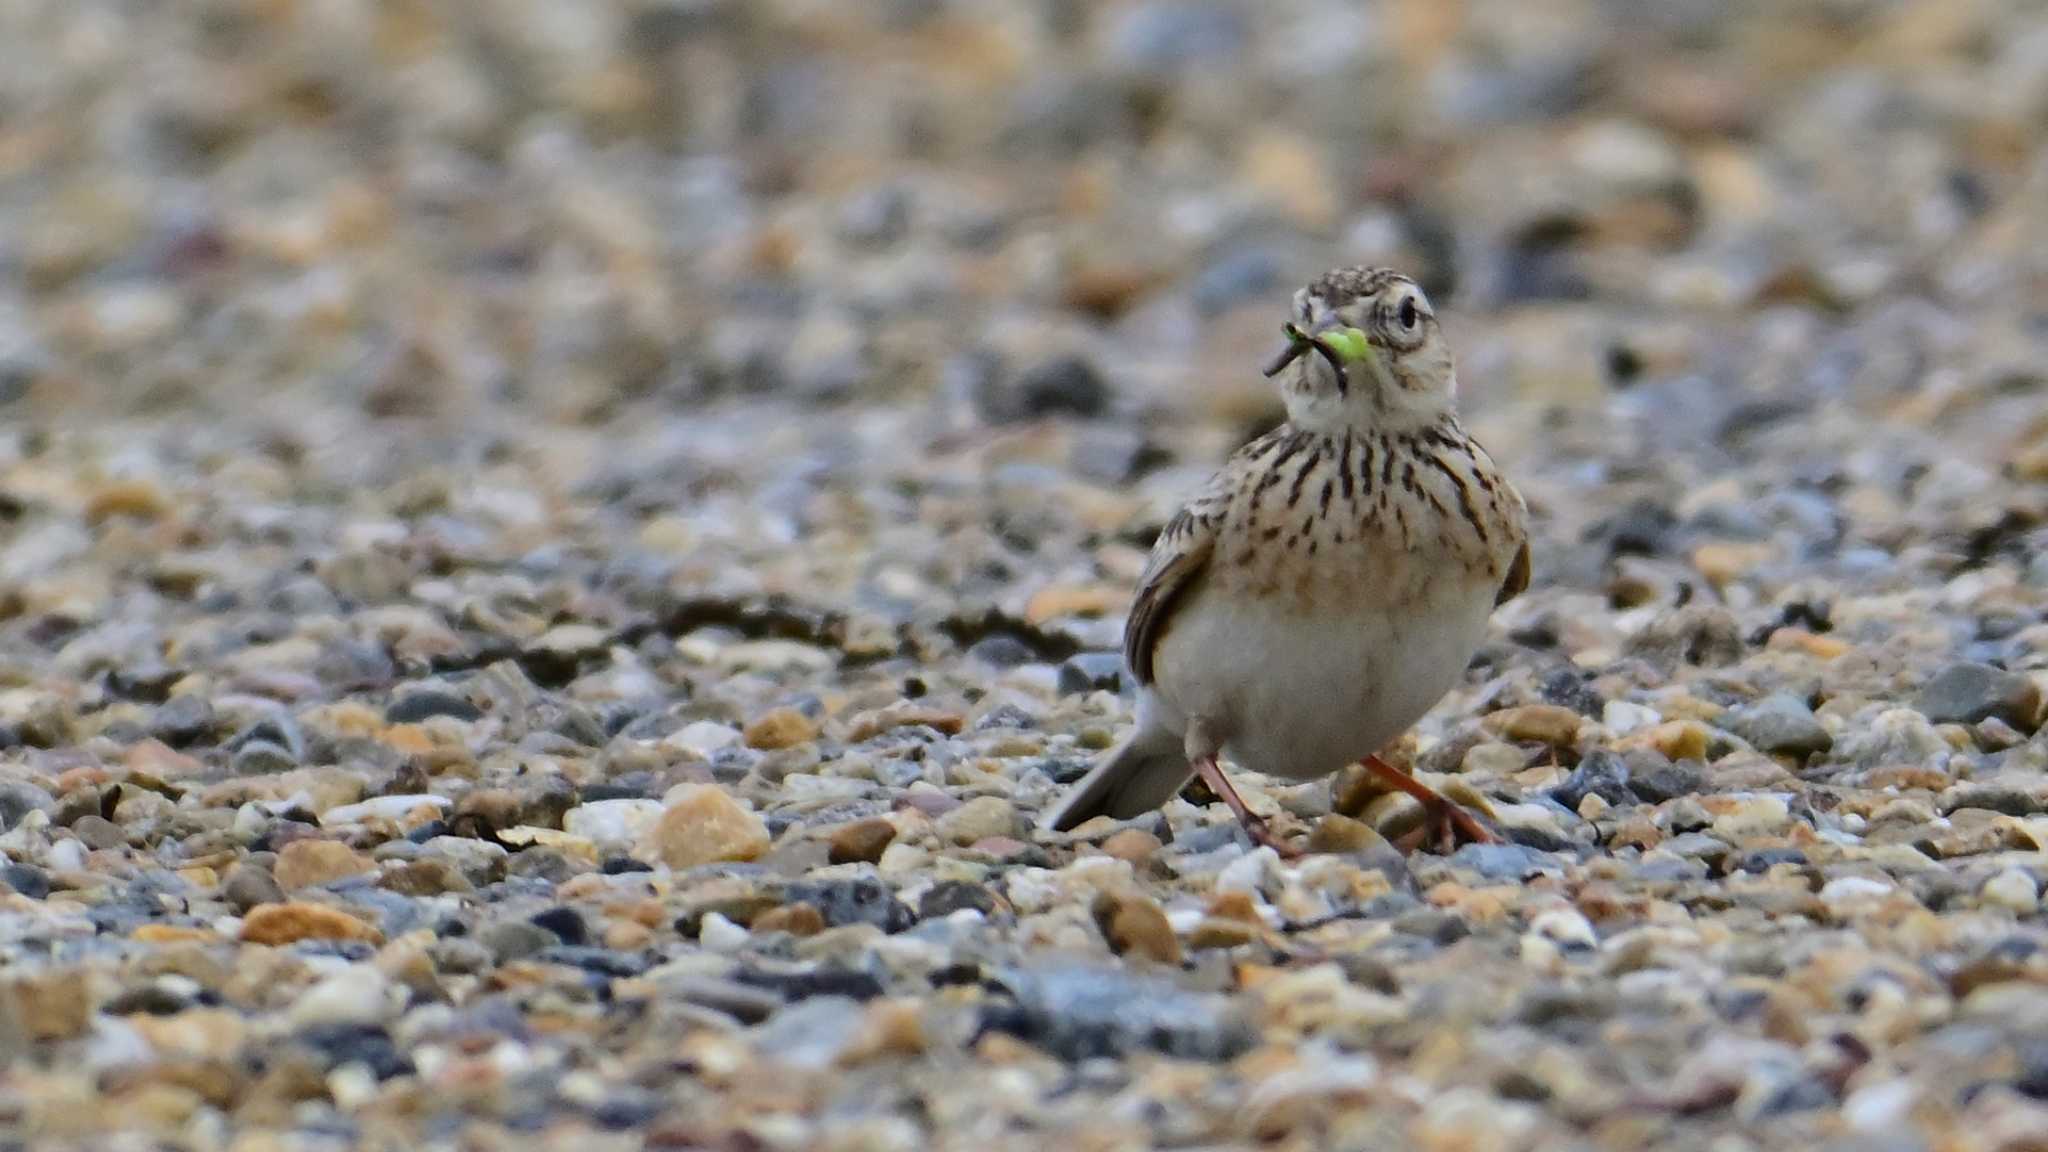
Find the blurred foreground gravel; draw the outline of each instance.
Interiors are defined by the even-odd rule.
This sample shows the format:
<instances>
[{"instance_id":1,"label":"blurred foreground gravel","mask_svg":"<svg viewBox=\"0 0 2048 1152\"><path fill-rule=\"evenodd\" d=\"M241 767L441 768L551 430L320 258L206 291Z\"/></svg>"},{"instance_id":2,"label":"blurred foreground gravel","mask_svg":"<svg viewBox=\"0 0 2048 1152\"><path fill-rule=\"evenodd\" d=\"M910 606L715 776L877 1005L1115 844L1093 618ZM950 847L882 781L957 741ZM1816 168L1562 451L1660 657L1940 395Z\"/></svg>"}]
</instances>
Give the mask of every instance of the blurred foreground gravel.
<instances>
[{"instance_id":1,"label":"blurred foreground gravel","mask_svg":"<svg viewBox=\"0 0 2048 1152\"><path fill-rule=\"evenodd\" d=\"M2048 11L2025 0L870 1L0 0L0 883L0 1125L8 1147L189 1150L1329 1148L2019 1151L2048 1145L2048 141ZM1536 520L1536 583L1402 753L1513 841L1403 860L1386 845L1416 813L1356 781L1280 788L1243 773L1249 799L1320 851L1295 866L1251 850L1219 804L1047 838L1031 821L1129 718L1113 649L1147 543L1208 468L1279 415L1257 369L1295 285L1354 261L1415 272L1450 316L1469 424L1523 486Z\"/></svg>"}]
</instances>

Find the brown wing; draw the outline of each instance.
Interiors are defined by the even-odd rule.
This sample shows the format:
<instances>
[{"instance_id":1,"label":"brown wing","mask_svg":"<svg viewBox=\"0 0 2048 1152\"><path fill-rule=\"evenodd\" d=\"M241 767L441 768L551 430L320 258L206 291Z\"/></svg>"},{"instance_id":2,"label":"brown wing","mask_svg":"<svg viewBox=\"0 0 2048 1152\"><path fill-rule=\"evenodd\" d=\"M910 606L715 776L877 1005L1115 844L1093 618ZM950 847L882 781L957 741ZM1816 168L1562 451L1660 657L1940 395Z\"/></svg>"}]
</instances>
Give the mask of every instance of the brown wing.
<instances>
[{"instance_id":1,"label":"brown wing","mask_svg":"<svg viewBox=\"0 0 2048 1152\"><path fill-rule=\"evenodd\" d=\"M1510 566L1502 586L1496 596L1495 608L1519 595L1528 588L1531 576L1531 554L1528 542L1523 540Z\"/></svg>"},{"instance_id":2,"label":"brown wing","mask_svg":"<svg viewBox=\"0 0 2048 1152\"><path fill-rule=\"evenodd\" d=\"M1285 426L1243 449L1170 519L1155 542L1124 629L1124 661L1139 685L1150 685L1154 680L1153 651L1181 597L1206 569L1214 549L1216 536L1243 475L1241 462L1267 449L1286 430Z\"/></svg>"}]
</instances>

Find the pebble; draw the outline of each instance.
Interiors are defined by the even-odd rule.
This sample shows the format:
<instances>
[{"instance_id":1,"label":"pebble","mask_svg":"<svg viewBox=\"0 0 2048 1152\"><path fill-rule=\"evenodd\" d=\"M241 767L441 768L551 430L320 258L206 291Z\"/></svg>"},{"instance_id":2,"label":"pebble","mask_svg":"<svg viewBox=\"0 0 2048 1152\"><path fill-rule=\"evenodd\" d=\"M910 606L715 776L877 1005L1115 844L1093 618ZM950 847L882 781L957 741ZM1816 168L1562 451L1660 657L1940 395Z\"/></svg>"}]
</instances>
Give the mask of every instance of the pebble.
<instances>
[{"instance_id":1,"label":"pebble","mask_svg":"<svg viewBox=\"0 0 2048 1152\"><path fill-rule=\"evenodd\" d=\"M1023 820L1010 802L1000 797L983 796L972 799L940 816L934 823L934 829L942 839L954 844L969 845L986 839L1015 836L1023 827Z\"/></svg>"},{"instance_id":2,"label":"pebble","mask_svg":"<svg viewBox=\"0 0 2048 1152\"><path fill-rule=\"evenodd\" d=\"M1981 898L1988 905L2006 909L2022 916L2036 912L2040 906L2039 888L2034 879L2024 871L2009 868L2001 871L1985 882L1980 891Z\"/></svg>"},{"instance_id":3,"label":"pebble","mask_svg":"<svg viewBox=\"0 0 2048 1152\"><path fill-rule=\"evenodd\" d=\"M339 841L301 839L289 843L280 850L274 872L276 883L287 891L326 885L375 870L375 864Z\"/></svg>"},{"instance_id":4,"label":"pebble","mask_svg":"<svg viewBox=\"0 0 2048 1152\"><path fill-rule=\"evenodd\" d=\"M1933 723L1973 724L1996 718L2023 732L2032 733L2038 725L2041 703L2041 691L2032 678L1975 662L1958 662L1945 666L1921 689L1914 706Z\"/></svg>"},{"instance_id":5,"label":"pebble","mask_svg":"<svg viewBox=\"0 0 2048 1152\"><path fill-rule=\"evenodd\" d=\"M357 941L377 942L382 938L381 932L359 919L341 911L313 904L288 902L261 905L251 909L244 917L240 935L245 942L278 946L305 940Z\"/></svg>"},{"instance_id":6,"label":"pebble","mask_svg":"<svg viewBox=\"0 0 2048 1152\"><path fill-rule=\"evenodd\" d=\"M1162 964L1179 964L1182 957L1180 943L1165 915L1155 902L1136 894L1102 893L1093 905L1092 914L1111 950L1121 956L1132 956Z\"/></svg>"},{"instance_id":7,"label":"pebble","mask_svg":"<svg viewBox=\"0 0 2048 1152\"><path fill-rule=\"evenodd\" d=\"M767 851L770 843L769 831L759 815L745 808L716 785L692 785L666 806L661 815L638 840L641 857L679 870L713 862L753 860Z\"/></svg>"},{"instance_id":8,"label":"pebble","mask_svg":"<svg viewBox=\"0 0 2048 1152\"><path fill-rule=\"evenodd\" d=\"M1776 694L1750 705L1732 710L1720 718L1720 726L1747 741L1760 751L1803 759L1808 756L1830 751L1834 739L1805 702L1785 694Z\"/></svg>"},{"instance_id":9,"label":"pebble","mask_svg":"<svg viewBox=\"0 0 2048 1152\"><path fill-rule=\"evenodd\" d=\"M895 825L888 820L876 818L858 821L844 825L834 830L830 838L828 859L832 864L877 863L898 834Z\"/></svg>"}]
</instances>

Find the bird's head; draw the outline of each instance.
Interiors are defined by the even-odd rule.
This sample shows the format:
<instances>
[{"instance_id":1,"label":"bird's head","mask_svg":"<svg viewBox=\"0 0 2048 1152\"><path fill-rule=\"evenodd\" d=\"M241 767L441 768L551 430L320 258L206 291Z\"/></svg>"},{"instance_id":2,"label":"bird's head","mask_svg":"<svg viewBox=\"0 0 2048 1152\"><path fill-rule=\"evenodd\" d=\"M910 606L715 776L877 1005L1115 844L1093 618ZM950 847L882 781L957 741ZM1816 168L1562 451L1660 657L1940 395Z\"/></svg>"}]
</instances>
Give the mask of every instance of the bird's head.
<instances>
[{"instance_id":1,"label":"bird's head","mask_svg":"<svg viewBox=\"0 0 2048 1152\"><path fill-rule=\"evenodd\" d=\"M1453 410L1456 381L1453 359L1434 311L1422 290L1410 278L1387 269L1355 267L1328 272L1295 294L1292 318L1282 327L1287 344L1266 370L1267 377L1278 377L1291 423L1307 430L1401 430L1434 424Z\"/></svg>"}]
</instances>

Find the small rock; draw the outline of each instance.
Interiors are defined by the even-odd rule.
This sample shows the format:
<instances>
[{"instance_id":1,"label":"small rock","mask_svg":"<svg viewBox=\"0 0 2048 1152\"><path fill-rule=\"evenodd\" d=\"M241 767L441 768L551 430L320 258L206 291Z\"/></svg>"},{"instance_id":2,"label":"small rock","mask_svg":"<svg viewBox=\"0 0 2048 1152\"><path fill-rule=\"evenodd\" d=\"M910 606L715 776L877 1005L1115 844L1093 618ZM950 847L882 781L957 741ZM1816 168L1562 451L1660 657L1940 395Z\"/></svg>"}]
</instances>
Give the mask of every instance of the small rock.
<instances>
[{"instance_id":1,"label":"small rock","mask_svg":"<svg viewBox=\"0 0 2048 1152\"><path fill-rule=\"evenodd\" d=\"M1754 703L1729 711L1718 720L1719 725L1765 753L1801 758L1829 751L1834 743L1831 735L1804 701L1786 694L1774 694Z\"/></svg>"},{"instance_id":2,"label":"small rock","mask_svg":"<svg viewBox=\"0 0 2048 1152\"><path fill-rule=\"evenodd\" d=\"M71 825L71 830L78 840L95 850L109 850L125 846L128 835L117 825L97 815L88 814L77 819Z\"/></svg>"},{"instance_id":3,"label":"small rock","mask_svg":"<svg viewBox=\"0 0 2048 1152\"><path fill-rule=\"evenodd\" d=\"M357 940L377 943L382 941L382 935L377 929L357 918L335 909L304 903L269 904L254 908L245 916L240 938L247 943L280 946L310 939L346 941Z\"/></svg>"},{"instance_id":4,"label":"small rock","mask_svg":"<svg viewBox=\"0 0 2048 1152\"><path fill-rule=\"evenodd\" d=\"M1163 846L1159 838L1150 832L1136 828L1124 828L1104 839L1100 845L1101 851L1108 856L1125 861L1140 868L1150 863Z\"/></svg>"},{"instance_id":5,"label":"small rock","mask_svg":"<svg viewBox=\"0 0 2048 1152\"><path fill-rule=\"evenodd\" d=\"M970 845L980 840L998 837L1015 837L1022 829L1021 819L1013 805L1002 797L985 796L972 799L939 817L934 824L935 831L944 840L957 845Z\"/></svg>"},{"instance_id":6,"label":"small rock","mask_svg":"<svg viewBox=\"0 0 2048 1152\"><path fill-rule=\"evenodd\" d=\"M1382 835L1365 823L1338 813L1329 813L1319 820L1310 835L1307 850L1313 853L1340 854L1357 854L1376 850L1383 846L1391 847Z\"/></svg>"},{"instance_id":7,"label":"small rock","mask_svg":"<svg viewBox=\"0 0 2048 1152\"><path fill-rule=\"evenodd\" d=\"M276 882L287 891L324 885L375 870L375 866L370 860L339 841L300 839L285 845L279 853L274 872Z\"/></svg>"},{"instance_id":8,"label":"small rock","mask_svg":"<svg viewBox=\"0 0 2048 1152\"><path fill-rule=\"evenodd\" d=\"M405 992L394 985L375 966L357 964L328 976L301 993L288 1010L286 1019L294 1029L307 1029L319 1026L379 1024L394 1018L403 1007Z\"/></svg>"},{"instance_id":9,"label":"small rock","mask_svg":"<svg viewBox=\"0 0 2048 1152\"><path fill-rule=\"evenodd\" d=\"M2040 907L2040 892L2033 878L2025 872L2015 868L2007 868L1985 881L1979 892L1984 904L2006 909L2024 917Z\"/></svg>"},{"instance_id":10,"label":"small rock","mask_svg":"<svg viewBox=\"0 0 2048 1152\"><path fill-rule=\"evenodd\" d=\"M56 810L56 802L49 792L32 784L20 781L0 782L0 831L15 829L31 810L51 813Z\"/></svg>"},{"instance_id":11,"label":"small rock","mask_svg":"<svg viewBox=\"0 0 2048 1152\"><path fill-rule=\"evenodd\" d=\"M559 907L545 910L530 917L531 923L552 933L565 945L580 946L589 943L589 929L582 916L572 908Z\"/></svg>"},{"instance_id":12,"label":"small rock","mask_svg":"<svg viewBox=\"0 0 2048 1152\"><path fill-rule=\"evenodd\" d=\"M1704 792L1708 785L1708 774L1703 763L1693 760L1673 761L1659 753L1647 749L1624 757L1630 766L1629 787L1642 799L1651 803L1660 803Z\"/></svg>"},{"instance_id":13,"label":"small rock","mask_svg":"<svg viewBox=\"0 0 2048 1152\"><path fill-rule=\"evenodd\" d=\"M922 920L942 919L962 910L973 910L985 916L992 915L1004 906L1000 899L982 885L962 880L947 880L935 885L920 898L917 917Z\"/></svg>"},{"instance_id":14,"label":"small rock","mask_svg":"<svg viewBox=\"0 0 2048 1152\"><path fill-rule=\"evenodd\" d=\"M508 920L491 923L479 933L477 939L490 953L495 963L503 965L527 958L559 942L556 935L540 925L520 920Z\"/></svg>"},{"instance_id":15,"label":"small rock","mask_svg":"<svg viewBox=\"0 0 2048 1152\"><path fill-rule=\"evenodd\" d=\"M812 903L798 902L767 911L755 919L749 927L753 933L785 932L798 937L812 937L826 929L827 924L821 912Z\"/></svg>"},{"instance_id":16,"label":"small rock","mask_svg":"<svg viewBox=\"0 0 2048 1152\"><path fill-rule=\"evenodd\" d=\"M1535 742L1554 747L1569 748L1575 742L1582 717L1571 708L1546 704L1533 704L1497 711L1485 717L1485 726L1511 741Z\"/></svg>"},{"instance_id":17,"label":"small rock","mask_svg":"<svg viewBox=\"0 0 2048 1152\"><path fill-rule=\"evenodd\" d=\"M678 870L715 862L753 860L766 852L772 840L761 817L736 801L716 785L699 785L686 789L639 840L642 857Z\"/></svg>"},{"instance_id":18,"label":"small rock","mask_svg":"<svg viewBox=\"0 0 2048 1152\"><path fill-rule=\"evenodd\" d=\"M385 709L385 720L392 724L416 724L435 717L446 717L461 721L475 721L483 716L482 710L465 697L446 691L431 689L408 691L394 699Z\"/></svg>"},{"instance_id":19,"label":"small rock","mask_svg":"<svg viewBox=\"0 0 2048 1152\"><path fill-rule=\"evenodd\" d=\"M992 424L1037 420L1055 416L1098 417L1107 412L1111 398L1109 387L1092 363L1078 355L1060 355L1031 366L1011 376L999 371L982 374L977 380L975 404L983 418Z\"/></svg>"},{"instance_id":20,"label":"small rock","mask_svg":"<svg viewBox=\"0 0 2048 1152\"><path fill-rule=\"evenodd\" d=\"M1603 750L1590 753L1584 757L1567 778L1550 793L1552 799L1576 812L1588 795L1597 796L1609 805L1622 806L1638 803L1637 794L1632 790L1630 769L1623 757Z\"/></svg>"},{"instance_id":21,"label":"small rock","mask_svg":"<svg viewBox=\"0 0 2048 1152\"><path fill-rule=\"evenodd\" d=\"M662 817L664 810L659 801L641 798L617 798L591 801L567 810L563 815L563 831L596 844L601 852L616 852L639 841Z\"/></svg>"},{"instance_id":22,"label":"small rock","mask_svg":"<svg viewBox=\"0 0 2048 1152\"><path fill-rule=\"evenodd\" d=\"M814 907L829 926L836 927L851 924L870 924L892 934L913 926L916 918L908 907L896 898L894 891L885 883L872 877L860 877L855 879L800 882L789 885L784 894L787 903L805 903Z\"/></svg>"},{"instance_id":23,"label":"small rock","mask_svg":"<svg viewBox=\"0 0 2048 1152\"><path fill-rule=\"evenodd\" d=\"M451 805L446 797L426 793L379 796L355 803L330 808L320 814L322 826L337 827L377 819L398 822L423 811L437 814Z\"/></svg>"},{"instance_id":24,"label":"small rock","mask_svg":"<svg viewBox=\"0 0 2048 1152\"><path fill-rule=\"evenodd\" d=\"M722 750L742 742L742 734L728 725L702 720L690 723L662 740L663 747L690 753L701 759L709 759Z\"/></svg>"},{"instance_id":25,"label":"small rock","mask_svg":"<svg viewBox=\"0 0 2048 1152\"><path fill-rule=\"evenodd\" d=\"M1015 996L1015 1005L991 1010L984 1019L985 1027L1015 1035L1069 1061L1114 1057L1149 1048L1179 1059L1224 1060L1241 1053L1255 1042L1255 1031L1226 997L1188 992L1172 982L1110 968L1060 964L1009 972L1002 980Z\"/></svg>"},{"instance_id":26,"label":"small rock","mask_svg":"<svg viewBox=\"0 0 2048 1152\"><path fill-rule=\"evenodd\" d=\"M1933 723L1975 724L1994 717L2027 734L2037 729L2042 694L2032 678L1980 663L1958 662L1941 669L1920 691L1915 708Z\"/></svg>"},{"instance_id":27,"label":"small rock","mask_svg":"<svg viewBox=\"0 0 2048 1152\"><path fill-rule=\"evenodd\" d=\"M853 822L835 829L830 839L828 860L834 864L861 863L876 863L897 835L896 825L885 819L875 818Z\"/></svg>"},{"instance_id":28,"label":"small rock","mask_svg":"<svg viewBox=\"0 0 2048 1152\"><path fill-rule=\"evenodd\" d=\"M34 900L46 899L51 891L50 878L44 870L33 865L20 863L11 863L0 869L0 881L19 895Z\"/></svg>"},{"instance_id":29,"label":"small rock","mask_svg":"<svg viewBox=\"0 0 2048 1152\"><path fill-rule=\"evenodd\" d=\"M1069 658L1059 666L1057 689L1063 695L1072 695L1097 690L1117 691L1120 686L1123 668L1122 654L1115 652L1083 652Z\"/></svg>"},{"instance_id":30,"label":"small rock","mask_svg":"<svg viewBox=\"0 0 2048 1152\"><path fill-rule=\"evenodd\" d=\"M1138 894L1105 892L1097 897L1092 908L1092 915L1113 952L1121 956L1133 955L1162 964L1178 964L1182 956L1180 944L1162 910L1150 899Z\"/></svg>"},{"instance_id":31,"label":"small rock","mask_svg":"<svg viewBox=\"0 0 2048 1152\"><path fill-rule=\"evenodd\" d=\"M774 750L787 748L810 742L818 737L817 723L800 710L792 707L778 707L762 714L749 723L744 730L743 739L748 746L760 750Z\"/></svg>"},{"instance_id":32,"label":"small rock","mask_svg":"<svg viewBox=\"0 0 2048 1152\"><path fill-rule=\"evenodd\" d=\"M245 913L261 905L283 903L286 899L283 889L270 872L246 863L238 863L230 869L222 886L222 898L239 912Z\"/></svg>"}]
</instances>

